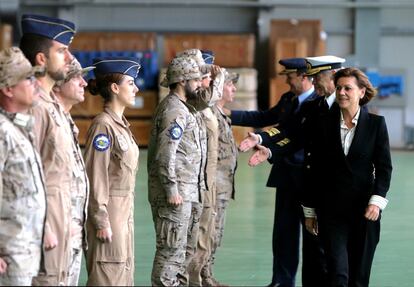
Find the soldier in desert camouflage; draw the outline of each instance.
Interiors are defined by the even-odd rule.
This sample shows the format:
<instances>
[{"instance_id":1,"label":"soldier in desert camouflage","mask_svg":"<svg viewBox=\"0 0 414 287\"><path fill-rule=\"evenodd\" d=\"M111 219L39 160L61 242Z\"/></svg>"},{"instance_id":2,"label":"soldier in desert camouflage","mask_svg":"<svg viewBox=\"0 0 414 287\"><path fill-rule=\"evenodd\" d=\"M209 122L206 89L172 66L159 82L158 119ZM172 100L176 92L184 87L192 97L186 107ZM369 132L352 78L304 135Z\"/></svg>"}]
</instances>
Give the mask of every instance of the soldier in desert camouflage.
<instances>
[{"instance_id":1,"label":"soldier in desert camouflage","mask_svg":"<svg viewBox=\"0 0 414 287\"><path fill-rule=\"evenodd\" d=\"M64 109L64 113L70 125L73 137L72 146L72 150L75 157L75 163L73 170L71 185L72 218L71 227L71 247L72 251L70 261L68 280L68 285L77 287L81 268L82 250L87 248L86 231L87 207L89 191L89 183L82 154L78 140L79 130L75 124L70 114L72 106L84 101L84 88L88 85L83 78L84 74L93 69L95 67L87 67L83 69L78 61L74 58L70 65L68 73L65 79L57 82L53 88L56 97Z\"/></svg>"},{"instance_id":2,"label":"soldier in desert camouflage","mask_svg":"<svg viewBox=\"0 0 414 287\"><path fill-rule=\"evenodd\" d=\"M204 56L200 49L190 49L178 54L181 56L187 56L193 58L199 66L202 74L202 80L201 89L197 91L200 96L196 98L198 100L191 100L187 101L201 111L196 116L202 135L201 140L203 148L202 158L203 166L200 175L202 202L202 212L200 217L198 233L190 238L194 243L189 245L195 247L187 250L186 261L189 262L188 267L189 282L190 286L203 286L203 279L201 275L202 270L206 265L211 254L212 243L214 242L215 232L216 177L218 145L218 124L216 116L212 112L211 108L222 96L224 80L224 70L213 64L213 58L211 53ZM206 64L204 57L211 60Z\"/></svg>"},{"instance_id":3,"label":"soldier in desert camouflage","mask_svg":"<svg viewBox=\"0 0 414 287\"><path fill-rule=\"evenodd\" d=\"M194 228L198 228L192 222L197 222L202 210L195 210L193 203L201 203L199 171L202 167L202 145L200 141L200 130L196 118L197 110L186 101L196 97L201 83L201 75L199 67L192 58L174 58L168 66L166 78L163 82L167 83L170 89L170 93L158 106L154 116L148 151L148 195L151 206L156 234L156 248L151 279L153 286L177 286L181 284L187 284L185 263L187 246L187 234L194 234Z\"/></svg>"},{"instance_id":4,"label":"soldier in desert camouflage","mask_svg":"<svg viewBox=\"0 0 414 287\"><path fill-rule=\"evenodd\" d=\"M23 285L30 286L32 282L32 277L37 275L41 267L42 247L42 241L46 208L46 199L41 159L34 146L34 136L32 131L33 123L32 117L28 114L29 110L39 97L39 87L34 76L36 71L44 73L44 69L39 67L33 68L18 47L11 47L0 52L0 201L0 286L12 286Z\"/></svg>"},{"instance_id":5,"label":"soldier in desert camouflage","mask_svg":"<svg viewBox=\"0 0 414 287\"><path fill-rule=\"evenodd\" d=\"M237 157L238 151L234 139L232 131L230 118L223 113L223 108L226 103L233 101L236 90L235 84L237 83L239 75L235 73L230 73L226 71L225 81L222 99L212 108L213 112L217 118L219 127L218 150L216 181L217 194L216 199L215 242L213 243L212 252L207 268L203 269L202 275L204 279L203 286L223 286L214 278L212 270L216 251L221 244L224 232L226 212L230 199L234 199L234 179L237 162Z\"/></svg>"}]
</instances>

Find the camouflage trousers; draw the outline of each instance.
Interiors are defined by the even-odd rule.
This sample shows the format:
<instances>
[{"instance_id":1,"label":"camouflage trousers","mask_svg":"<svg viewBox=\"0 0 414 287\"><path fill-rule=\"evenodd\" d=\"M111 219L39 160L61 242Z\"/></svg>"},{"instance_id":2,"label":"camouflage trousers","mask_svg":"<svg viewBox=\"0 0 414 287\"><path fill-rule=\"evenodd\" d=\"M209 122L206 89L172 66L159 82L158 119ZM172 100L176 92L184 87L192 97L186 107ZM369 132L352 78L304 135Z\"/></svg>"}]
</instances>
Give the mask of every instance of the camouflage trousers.
<instances>
[{"instance_id":1,"label":"camouflage trousers","mask_svg":"<svg viewBox=\"0 0 414 287\"><path fill-rule=\"evenodd\" d=\"M197 249L195 254L188 268L189 278L189 282L190 286L202 286L202 282L201 273L203 267L207 265L212 251L212 246L215 240L215 217L216 213L214 207L207 207L205 206L202 211L199 227L199 232L198 236Z\"/></svg>"},{"instance_id":2,"label":"camouflage trousers","mask_svg":"<svg viewBox=\"0 0 414 287\"><path fill-rule=\"evenodd\" d=\"M168 205L152 205L152 212L156 234L156 250L153 263L153 267L151 277L151 282L153 286L169 286L188 285L188 278L187 267L196 249L199 221L201 214L201 204L192 202L184 202L177 207Z\"/></svg>"},{"instance_id":3,"label":"camouflage trousers","mask_svg":"<svg viewBox=\"0 0 414 287\"><path fill-rule=\"evenodd\" d=\"M69 272L68 276L67 281L68 286L78 286L79 277L81 268L82 252L82 236L80 233L79 236L73 237L72 236L71 242L72 250L70 258Z\"/></svg>"},{"instance_id":4,"label":"camouflage trousers","mask_svg":"<svg viewBox=\"0 0 414 287\"><path fill-rule=\"evenodd\" d=\"M223 237L224 231L226 214L226 210L228 206L229 201L224 199L217 198L216 205L215 228L215 232L214 241L212 247L211 254L206 265L201 269L201 275L202 279L213 278L213 267L215 259L215 255L217 250L221 245Z\"/></svg>"},{"instance_id":5,"label":"camouflage trousers","mask_svg":"<svg viewBox=\"0 0 414 287\"><path fill-rule=\"evenodd\" d=\"M21 276L10 276L3 274L4 275L0 275L0 286L31 286L32 284L32 276L23 275Z\"/></svg>"}]
</instances>

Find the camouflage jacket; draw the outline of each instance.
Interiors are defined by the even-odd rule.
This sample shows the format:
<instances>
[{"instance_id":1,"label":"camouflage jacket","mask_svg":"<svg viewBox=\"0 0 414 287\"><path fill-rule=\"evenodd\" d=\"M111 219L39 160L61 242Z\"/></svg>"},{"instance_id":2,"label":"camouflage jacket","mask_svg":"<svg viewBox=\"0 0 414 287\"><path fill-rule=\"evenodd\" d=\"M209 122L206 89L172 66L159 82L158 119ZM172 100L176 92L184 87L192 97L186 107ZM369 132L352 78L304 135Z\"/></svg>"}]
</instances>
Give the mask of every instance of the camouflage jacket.
<instances>
[{"instance_id":1,"label":"camouflage jacket","mask_svg":"<svg viewBox=\"0 0 414 287\"><path fill-rule=\"evenodd\" d=\"M200 112L200 114L206 128L207 144L206 162L205 173L205 179L207 186L207 192L203 196L203 205L206 207L211 207L215 206L216 198L216 175L217 171L218 149L218 138L219 134L218 123L216 116L212 113L212 108L207 108Z\"/></svg>"},{"instance_id":2,"label":"camouflage jacket","mask_svg":"<svg viewBox=\"0 0 414 287\"><path fill-rule=\"evenodd\" d=\"M86 228L87 212L89 193L89 182L82 153L80 148L78 139L79 133L79 129L75 124L70 114L66 114L73 136L73 143L72 148L75 159L74 164L71 185L71 197L72 207L71 211L72 215L72 237L79 239L81 236L83 247L86 251L87 247L86 232L84 232ZM73 234L73 230L75 230L75 234Z\"/></svg>"},{"instance_id":3,"label":"camouflage jacket","mask_svg":"<svg viewBox=\"0 0 414 287\"><path fill-rule=\"evenodd\" d=\"M0 110L0 255L8 264L7 274L14 276L36 276L40 267L43 235L46 207L45 191L41 159L33 144L33 136L29 128L21 127L12 121L15 115Z\"/></svg>"},{"instance_id":4,"label":"camouflage jacket","mask_svg":"<svg viewBox=\"0 0 414 287\"><path fill-rule=\"evenodd\" d=\"M217 118L219 127L218 148L217 177L216 186L217 184L217 198L220 199L229 200L230 198L234 199L234 178L235 172L237 165L237 157L238 153L236 145L234 139L231 127L231 122L230 118L220 111L220 110L216 105L212 109Z\"/></svg>"},{"instance_id":5,"label":"camouflage jacket","mask_svg":"<svg viewBox=\"0 0 414 287\"><path fill-rule=\"evenodd\" d=\"M149 200L152 205L156 204L159 200L164 202L168 197L180 194L183 198L183 200L197 202L201 201L200 194L200 172L202 168L201 158L202 152L202 147L200 139L200 129L197 122L196 115L197 112L194 107L183 102L176 94L170 93L158 106L154 116L148 149L148 182Z\"/></svg>"}]
</instances>

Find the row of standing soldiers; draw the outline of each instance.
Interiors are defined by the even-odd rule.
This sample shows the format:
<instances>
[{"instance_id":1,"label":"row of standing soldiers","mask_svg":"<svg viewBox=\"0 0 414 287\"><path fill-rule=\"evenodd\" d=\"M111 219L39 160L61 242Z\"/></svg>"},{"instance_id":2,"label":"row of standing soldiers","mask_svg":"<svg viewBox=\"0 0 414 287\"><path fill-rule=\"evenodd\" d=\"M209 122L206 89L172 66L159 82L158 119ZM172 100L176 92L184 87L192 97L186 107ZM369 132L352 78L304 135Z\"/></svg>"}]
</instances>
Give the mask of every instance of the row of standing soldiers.
<instances>
[{"instance_id":1,"label":"row of standing soldiers","mask_svg":"<svg viewBox=\"0 0 414 287\"><path fill-rule=\"evenodd\" d=\"M237 149L234 142L229 118L223 111L224 104L233 100L238 75L227 71L211 63L212 55L196 49L190 49L179 54L170 63L166 76L161 85L170 88L170 93L158 106L155 112L149 145L148 158L148 191L156 233L156 249L151 278L152 284L158 286L176 286L180 285L203 286L217 286L222 285L213 277L212 270L216 250L220 245L223 234L226 210L229 200L234 197L234 175L236 167Z\"/></svg>"},{"instance_id":2,"label":"row of standing soldiers","mask_svg":"<svg viewBox=\"0 0 414 287\"><path fill-rule=\"evenodd\" d=\"M0 246L0 285L78 285L83 250L85 251L89 285L134 285L134 246L133 210L135 183L139 153L136 141L123 114L125 108L133 106L138 89L135 82L140 68L137 58L111 57L93 59L93 67L82 68L68 49L76 31L73 22L39 15L23 15L21 22L23 34L19 48L14 47L0 51L0 134L1 207ZM232 135L229 118L222 112L225 102L232 101L238 76L207 62L215 59L211 54L192 49L179 54L170 64L163 85L170 88L170 93L160 104L155 114L149 147L148 169L149 175L149 196L157 238L152 280L152 285L219 285L211 274L215 251L220 244L224 226L225 212L229 199L234 196L234 174L236 167L237 150ZM84 89L87 85L92 95L99 95L103 98L105 110L93 120L89 129L83 156L78 141L79 131L70 115L72 106L84 100ZM93 68L95 77L87 83L82 77Z\"/></svg>"},{"instance_id":3,"label":"row of standing soldiers","mask_svg":"<svg viewBox=\"0 0 414 287\"><path fill-rule=\"evenodd\" d=\"M75 24L61 19L37 15L23 15L21 21L23 35L20 41L20 48L14 47L3 50L0 55L1 68L1 166L2 188L0 240L0 285L78 285L83 250L86 250L88 284L111 285L113 274L105 270L113 265L122 266L127 270L126 262L133 262L133 257L128 249L133 246L133 196L138 159L138 148L121 112L124 108L118 95L135 95L138 90L134 82L139 70L139 63L133 59L94 59L94 66L83 69L68 49L75 33ZM87 147L83 156L78 141L79 131L70 115L72 106L84 100L84 89L88 84L83 77L90 69L95 69L96 78L90 81L90 86L101 93L106 106L105 111L94 120L89 130ZM107 242L103 236L109 227L111 209L124 207L125 217L115 218L121 220L112 225L115 235ZM124 272L122 278L117 278L116 284L133 285L133 271ZM106 135L98 136L94 134L102 129L112 136L115 132L117 141L105 142ZM129 169L120 169L118 164L128 157L130 161ZM119 152L120 144L123 151L116 163L109 155ZM122 200L113 200L112 196L115 192L123 195ZM113 250L118 250L120 254L114 254Z\"/></svg>"}]
</instances>

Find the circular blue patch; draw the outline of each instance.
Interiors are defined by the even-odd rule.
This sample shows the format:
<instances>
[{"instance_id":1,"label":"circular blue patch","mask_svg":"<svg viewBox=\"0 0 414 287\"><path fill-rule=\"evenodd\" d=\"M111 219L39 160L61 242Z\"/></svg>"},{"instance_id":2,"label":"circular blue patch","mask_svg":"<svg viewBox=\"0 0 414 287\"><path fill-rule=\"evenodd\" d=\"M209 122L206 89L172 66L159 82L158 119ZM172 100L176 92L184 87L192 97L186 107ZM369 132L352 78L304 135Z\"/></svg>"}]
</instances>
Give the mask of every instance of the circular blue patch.
<instances>
[{"instance_id":1,"label":"circular blue patch","mask_svg":"<svg viewBox=\"0 0 414 287\"><path fill-rule=\"evenodd\" d=\"M104 151L108 149L111 143L110 139L109 138L106 134L99 134L95 136L93 140L93 146L96 150L100 151Z\"/></svg>"},{"instance_id":2,"label":"circular blue patch","mask_svg":"<svg viewBox=\"0 0 414 287\"><path fill-rule=\"evenodd\" d=\"M170 136L170 137L175 140L180 139L182 135L183 131L181 127L176 123L175 122L169 130Z\"/></svg>"}]
</instances>

